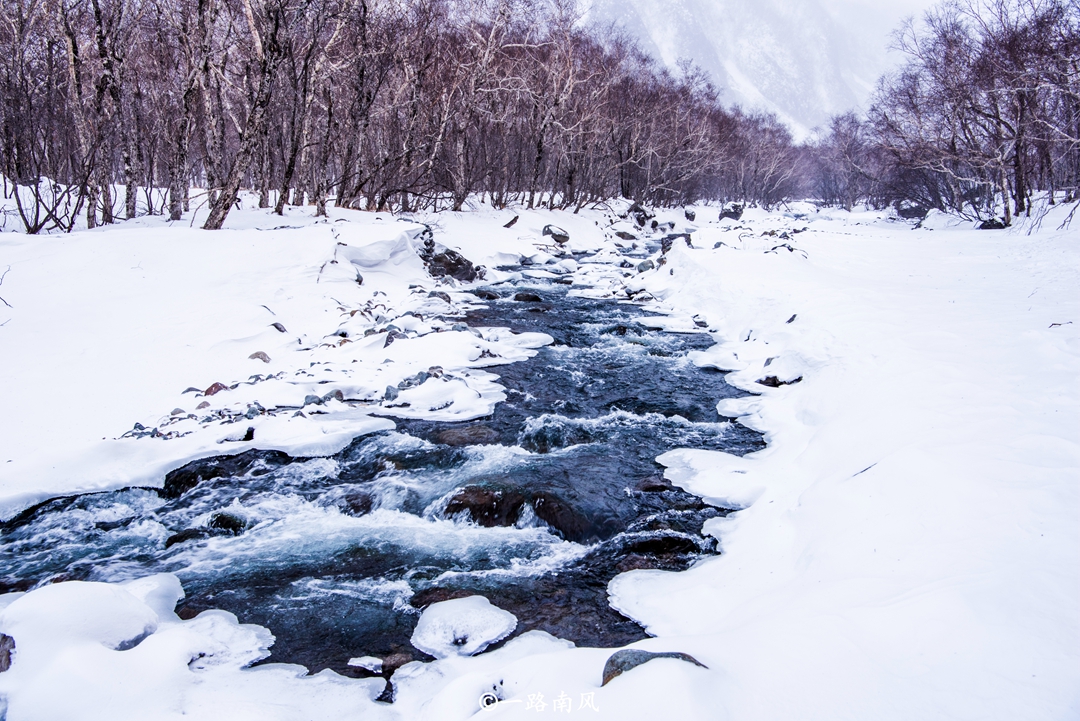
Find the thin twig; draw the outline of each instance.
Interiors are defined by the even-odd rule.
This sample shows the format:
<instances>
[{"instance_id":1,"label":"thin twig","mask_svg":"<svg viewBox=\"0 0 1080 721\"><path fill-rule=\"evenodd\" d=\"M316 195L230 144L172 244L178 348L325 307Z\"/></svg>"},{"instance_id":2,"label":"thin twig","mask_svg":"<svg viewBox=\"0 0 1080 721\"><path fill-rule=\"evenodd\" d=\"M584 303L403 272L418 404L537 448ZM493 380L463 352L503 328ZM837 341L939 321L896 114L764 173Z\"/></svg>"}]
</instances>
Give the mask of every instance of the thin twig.
<instances>
[{"instance_id":1,"label":"thin twig","mask_svg":"<svg viewBox=\"0 0 1080 721\"><path fill-rule=\"evenodd\" d=\"M0 274L0 285L2 285L4 279L8 273L11 269L10 264L3 273L4 274ZM14 308L2 297L0 297L0 302L3 302L8 308Z\"/></svg>"}]
</instances>

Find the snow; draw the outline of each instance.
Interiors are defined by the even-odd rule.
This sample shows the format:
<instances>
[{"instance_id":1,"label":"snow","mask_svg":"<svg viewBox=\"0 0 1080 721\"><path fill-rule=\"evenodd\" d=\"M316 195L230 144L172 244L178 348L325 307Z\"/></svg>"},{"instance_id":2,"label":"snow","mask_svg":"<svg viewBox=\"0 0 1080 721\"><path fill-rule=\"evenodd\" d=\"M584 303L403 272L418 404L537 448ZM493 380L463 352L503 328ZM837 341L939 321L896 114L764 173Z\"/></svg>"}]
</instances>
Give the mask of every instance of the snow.
<instances>
[{"instance_id":1,"label":"snow","mask_svg":"<svg viewBox=\"0 0 1080 721\"><path fill-rule=\"evenodd\" d=\"M765 433L767 449L743 458L684 448L660 457L671 482L738 512L706 524L724 552L683 572L631 571L610 582L611 603L653 635L634 648L690 653L709 669L667 659L648 662L600 688L602 665L614 650L579 648L541 632L527 632L486 653L477 653L513 628L507 614L479 596L434 604L417 630L418 647L442 658L397 669L395 704L376 703L384 679L353 679L276 663L246 668L272 650L270 633L216 610L182 621L171 611L184 591L170 574L119 584L65 582L0 597L0 631L16 639L12 668L0 675L0 707L8 719L323 718L406 719L524 718L565 709L599 719L1067 719L1080 717L1080 300L1080 246L1076 230L1059 228L1069 207L1006 231L983 232L945 215L930 217L919 230L872 212L749 209L740 221L716 222L716 208L698 207L692 248L676 242L663 264L643 272L617 267L613 214L604 208L572 213L481 208L402 222L385 215L338 211L325 223L296 208L285 220L252 209L230 216L230 229L213 234L149 219L67 236L0 235L0 268L12 266L0 289L1 372L0 497L3 518L54 494L161 482L164 472L193 458L254 447L329 453L357 434L392 427L394 417L477 418L503 398L492 364L523 359L549 339L452 324L477 298L426 276L413 251L426 221L439 241L488 266L494 280L517 277L496 267L538 254L536 271L573 275L577 294L626 300L628 291L646 291L657 327L711 333L718 344L691 357L754 395L718 403L718 413ZM541 235L548 223L568 229L573 248L602 252L561 266ZM179 438L121 436L136 422L163 431L191 429ZM369 520L409 534L406 522L375 513ZM205 400L195 420L170 421L173 408L191 413ZM254 426L254 441L218 441ZM267 412L224 423L258 403ZM657 215L684 227L681 209ZM769 387L756 382L770 376L792 384ZM422 384L405 381L440 365ZM462 530L445 521L447 544ZM386 345L389 324L405 336ZM216 382L237 388L201 395Z\"/></svg>"},{"instance_id":2,"label":"snow","mask_svg":"<svg viewBox=\"0 0 1080 721\"><path fill-rule=\"evenodd\" d=\"M493 605L484 596L471 596L434 603L423 611L410 641L415 647L436 658L446 658L454 655L471 656L481 652L490 645L501 640L513 632L518 622L514 615Z\"/></svg>"},{"instance_id":3,"label":"snow","mask_svg":"<svg viewBox=\"0 0 1080 721\"><path fill-rule=\"evenodd\" d=\"M63 236L0 235L0 260L11 267L3 283L3 332L0 374L13 381L0 386L0 404L10 414L0 446L0 519L56 494L161 484L165 472L193 459L255 447L277 449L297 455L327 455L343 448L354 436L394 427L383 415L464 421L487 415L504 396L494 374L476 367L524 359L552 340L542 334L515 335L500 329L451 330L452 323L435 320L420 322L418 316L461 313L477 299L429 277L415 251L423 225L362 212L317 223L301 211L283 228L278 217L236 213L236 227L215 234L147 218L117 227ZM388 400L385 388L430 371L438 363L438 375ZM166 437L123 437L137 423ZM439 286L452 295L450 304L428 293ZM388 328L406 334L388 344ZM216 382L228 389L204 394ZM315 406L304 402L310 395L321 399Z\"/></svg>"}]
</instances>

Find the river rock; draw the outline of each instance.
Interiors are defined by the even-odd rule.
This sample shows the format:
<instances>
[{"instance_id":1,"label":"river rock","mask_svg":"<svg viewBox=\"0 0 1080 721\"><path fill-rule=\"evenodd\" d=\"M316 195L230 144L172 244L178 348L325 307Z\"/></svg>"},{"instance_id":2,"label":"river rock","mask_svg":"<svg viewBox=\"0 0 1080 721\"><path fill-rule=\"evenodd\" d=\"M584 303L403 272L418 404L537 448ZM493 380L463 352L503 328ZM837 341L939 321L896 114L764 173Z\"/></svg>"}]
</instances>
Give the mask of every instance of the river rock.
<instances>
[{"instance_id":1,"label":"river rock","mask_svg":"<svg viewBox=\"0 0 1080 721\"><path fill-rule=\"evenodd\" d=\"M499 439L499 434L493 429L488 426L480 424L462 427L452 427L441 432L436 436L439 442L450 446L484 445L496 443Z\"/></svg>"},{"instance_id":2,"label":"river rock","mask_svg":"<svg viewBox=\"0 0 1080 721\"><path fill-rule=\"evenodd\" d=\"M215 457L193 461L166 474L161 494L170 499L176 498L205 481L223 477L243 476L247 474L260 475L267 473L276 468L287 464L293 460L288 454L278 451L249 450L235 455Z\"/></svg>"},{"instance_id":3,"label":"river rock","mask_svg":"<svg viewBox=\"0 0 1080 721\"><path fill-rule=\"evenodd\" d=\"M201 540L215 535L208 530L203 528L190 528L179 532L168 537L165 542L165 548L167 549L174 545L193 540Z\"/></svg>"},{"instance_id":4,"label":"river rock","mask_svg":"<svg viewBox=\"0 0 1080 721\"><path fill-rule=\"evenodd\" d=\"M436 290L429 292L428 297L433 298L437 298L444 301L445 303L450 304L451 300L450 296L446 292Z\"/></svg>"},{"instance_id":5,"label":"river rock","mask_svg":"<svg viewBox=\"0 0 1080 721\"><path fill-rule=\"evenodd\" d=\"M719 220L730 219L737 221L740 220L744 212L745 206L739 203L731 203L724 206L719 215Z\"/></svg>"},{"instance_id":6,"label":"river rock","mask_svg":"<svg viewBox=\"0 0 1080 721\"><path fill-rule=\"evenodd\" d=\"M237 536L244 532L248 526L248 520L239 515L227 511L223 511L213 514L208 524L208 528L222 533L228 535Z\"/></svg>"},{"instance_id":7,"label":"river rock","mask_svg":"<svg viewBox=\"0 0 1080 721\"><path fill-rule=\"evenodd\" d=\"M680 652L661 652L657 653L636 649L625 649L615 652L604 664L602 686L606 685L616 677L652 660L660 658L670 658L684 661L706 669L706 666L688 654Z\"/></svg>"},{"instance_id":8,"label":"river rock","mask_svg":"<svg viewBox=\"0 0 1080 721\"><path fill-rule=\"evenodd\" d=\"M541 492L532 499L532 505L536 516L560 533L567 540L575 542L585 542L592 534L592 525L587 518L578 513L564 500L552 494Z\"/></svg>"},{"instance_id":9,"label":"river rock","mask_svg":"<svg viewBox=\"0 0 1080 721\"><path fill-rule=\"evenodd\" d=\"M774 376L767 376L756 381L757 383L768 387L777 388L787 385L792 385L801 382L802 376L788 381L780 380L777 376L773 375Z\"/></svg>"},{"instance_id":10,"label":"river rock","mask_svg":"<svg viewBox=\"0 0 1080 721\"><path fill-rule=\"evenodd\" d=\"M496 293L489 290L484 290L483 289L474 291L474 294L479 298L483 300L495 301L500 299L500 296Z\"/></svg>"},{"instance_id":11,"label":"river rock","mask_svg":"<svg viewBox=\"0 0 1080 721\"><path fill-rule=\"evenodd\" d=\"M229 390L229 387L219 382L215 382L202 393L206 396L212 396L222 391Z\"/></svg>"},{"instance_id":12,"label":"river rock","mask_svg":"<svg viewBox=\"0 0 1080 721\"><path fill-rule=\"evenodd\" d=\"M648 221L654 217L654 214L649 211L639 203L635 202L630 207L627 212L627 215L633 218L636 224L640 227L644 227Z\"/></svg>"},{"instance_id":13,"label":"river rock","mask_svg":"<svg viewBox=\"0 0 1080 721\"><path fill-rule=\"evenodd\" d=\"M432 237L428 237L423 246L418 252L430 275L435 278L450 277L460 281L471 282L482 276L482 270L456 251L444 248L439 250Z\"/></svg>"},{"instance_id":14,"label":"river rock","mask_svg":"<svg viewBox=\"0 0 1080 721\"><path fill-rule=\"evenodd\" d=\"M387 332L386 339L384 343L384 348L392 344L395 340L402 339L407 339L408 337L406 334L398 330L391 330Z\"/></svg>"},{"instance_id":15,"label":"river rock","mask_svg":"<svg viewBox=\"0 0 1080 721\"><path fill-rule=\"evenodd\" d=\"M623 547L625 551L641 555L654 556L676 554L692 554L699 553L701 549L695 540L688 536L668 533L652 535L628 542Z\"/></svg>"},{"instance_id":16,"label":"river rock","mask_svg":"<svg viewBox=\"0 0 1080 721\"><path fill-rule=\"evenodd\" d=\"M624 231L616 231L615 235L620 239L630 241L637 240L637 236L631 233Z\"/></svg>"},{"instance_id":17,"label":"river rock","mask_svg":"<svg viewBox=\"0 0 1080 721\"><path fill-rule=\"evenodd\" d=\"M439 587L432 587L415 593L410 599L409 604L414 608L422 610L433 604L455 599L468 597L475 594L463 589Z\"/></svg>"},{"instance_id":18,"label":"river rock","mask_svg":"<svg viewBox=\"0 0 1080 721\"><path fill-rule=\"evenodd\" d=\"M271 359L265 352L261 351L256 351L248 356L249 359L254 359L263 361L265 363L269 363Z\"/></svg>"},{"instance_id":19,"label":"river rock","mask_svg":"<svg viewBox=\"0 0 1080 721\"><path fill-rule=\"evenodd\" d=\"M337 505L340 510L350 516L359 517L370 513L373 508L374 503L372 498L369 494L359 491L353 491L345 494Z\"/></svg>"},{"instance_id":20,"label":"river rock","mask_svg":"<svg viewBox=\"0 0 1080 721\"><path fill-rule=\"evenodd\" d=\"M505 527L514 525L519 518L525 502L524 495L516 491L491 488L479 486L465 486L454 493L449 500L443 512L443 517L452 518L466 511L475 524L485 527Z\"/></svg>"},{"instance_id":21,"label":"river rock","mask_svg":"<svg viewBox=\"0 0 1080 721\"><path fill-rule=\"evenodd\" d=\"M684 212L684 216L688 222L694 222L696 218L696 213L694 210L686 209Z\"/></svg>"},{"instance_id":22,"label":"river rock","mask_svg":"<svg viewBox=\"0 0 1080 721\"><path fill-rule=\"evenodd\" d=\"M642 273L655 268L655 263L651 259L647 259L639 263L636 267L638 273Z\"/></svg>"},{"instance_id":23,"label":"river rock","mask_svg":"<svg viewBox=\"0 0 1080 721\"><path fill-rule=\"evenodd\" d=\"M514 300L520 302L531 302L538 303L543 301L537 294L528 292L520 292L514 295Z\"/></svg>"},{"instance_id":24,"label":"river rock","mask_svg":"<svg viewBox=\"0 0 1080 721\"><path fill-rule=\"evenodd\" d=\"M424 610L413 633L411 641L416 648L439 659L455 656L471 656L481 652L493 643L500 641L514 631L517 626L517 618L512 614L493 605L484 596L470 596L432 604Z\"/></svg>"},{"instance_id":25,"label":"river rock","mask_svg":"<svg viewBox=\"0 0 1080 721\"><path fill-rule=\"evenodd\" d=\"M569 233L560 227L549 224L544 226L542 233L543 236L550 236L557 244L561 245L566 243L569 241L570 237Z\"/></svg>"},{"instance_id":26,"label":"river rock","mask_svg":"<svg viewBox=\"0 0 1080 721\"><path fill-rule=\"evenodd\" d=\"M0 673L7 671L11 667L12 653L15 649L15 642L14 638L5 634L0 634Z\"/></svg>"}]
</instances>

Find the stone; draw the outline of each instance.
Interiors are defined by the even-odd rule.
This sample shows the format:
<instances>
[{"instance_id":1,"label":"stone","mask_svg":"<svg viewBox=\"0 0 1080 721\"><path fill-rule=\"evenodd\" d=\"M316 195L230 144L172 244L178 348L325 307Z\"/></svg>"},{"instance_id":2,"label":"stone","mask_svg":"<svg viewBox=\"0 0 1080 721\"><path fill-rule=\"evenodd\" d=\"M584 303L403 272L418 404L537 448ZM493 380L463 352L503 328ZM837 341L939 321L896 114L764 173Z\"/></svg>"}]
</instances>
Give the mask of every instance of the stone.
<instances>
[{"instance_id":1,"label":"stone","mask_svg":"<svg viewBox=\"0 0 1080 721\"><path fill-rule=\"evenodd\" d=\"M168 537L165 542L165 548L167 549L174 545L193 540L201 540L215 535L208 530L203 528L190 528L179 532Z\"/></svg>"},{"instance_id":2,"label":"stone","mask_svg":"<svg viewBox=\"0 0 1080 721\"><path fill-rule=\"evenodd\" d=\"M336 400L340 402L344 402L344 396L343 392L339 389L326 393L322 398L323 403L329 402L331 400Z\"/></svg>"},{"instance_id":3,"label":"stone","mask_svg":"<svg viewBox=\"0 0 1080 721\"><path fill-rule=\"evenodd\" d=\"M247 529L248 523L246 519L236 514L225 511L213 514L208 524L208 528L221 532L226 535L230 535L234 536L239 535Z\"/></svg>"},{"instance_id":4,"label":"stone","mask_svg":"<svg viewBox=\"0 0 1080 721\"><path fill-rule=\"evenodd\" d=\"M1000 230L1008 227L1003 221L996 218L992 218L982 222L977 228L981 230Z\"/></svg>"},{"instance_id":5,"label":"stone","mask_svg":"<svg viewBox=\"0 0 1080 721\"><path fill-rule=\"evenodd\" d=\"M392 401L397 399L400 393L399 389L393 386L388 385L385 390L384 395L384 401Z\"/></svg>"},{"instance_id":6,"label":"stone","mask_svg":"<svg viewBox=\"0 0 1080 721\"><path fill-rule=\"evenodd\" d=\"M430 291L427 297L434 298L442 299L445 303L450 304L451 300L450 296L446 293L442 291Z\"/></svg>"},{"instance_id":7,"label":"stone","mask_svg":"<svg viewBox=\"0 0 1080 721\"><path fill-rule=\"evenodd\" d=\"M740 203L729 203L731 204L726 204L719 214L719 220L730 219L737 221L741 219L745 209L744 205Z\"/></svg>"},{"instance_id":8,"label":"stone","mask_svg":"<svg viewBox=\"0 0 1080 721\"><path fill-rule=\"evenodd\" d=\"M374 506L374 502L372 498L369 494L358 491L353 491L344 495L338 505L341 511L351 516L358 517L363 516L371 512Z\"/></svg>"},{"instance_id":9,"label":"stone","mask_svg":"<svg viewBox=\"0 0 1080 721\"><path fill-rule=\"evenodd\" d=\"M801 376L788 381L783 381L774 375L772 376L766 376L765 378L759 379L756 382L767 387L778 388L785 385L792 385L801 382L802 378Z\"/></svg>"},{"instance_id":10,"label":"stone","mask_svg":"<svg viewBox=\"0 0 1080 721\"><path fill-rule=\"evenodd\" d=\"M270 358L265 352L261 351L256 351L248 356L249 359L255 359L263 361L265 363L270 363Z\"/></svg>"},{"instance_id":11,"label":"stone","mask_svg":"<svg viewBox=\"0 0 1080 721\"><path fill-rule=\"evenodd\" d=\"M399 390L403 390L421 385L428 380L432 376L427 372L421 371L416 374L405 379L398 383L397 387Z\"/></svg>"},{"instance_id":12,"label":"stone","mask_svg":"<svg viewBox=\"0 0 1080 721\"><path fill-rule=\"evenodd\" d=\"M395 340L402 339L408 339L408 336L404 333L398 330L390 330L387 334L386 339L384 343L384 348L392 344Z\"/></svg>"},{"instance_id":13,"label":"stone","mask_svg":"<svg viewBox=\"0 0 1080 721\"><path fill-rule=\"evenodd\" d=\"M172 416L182 416L186 413L183 409L179 408L174 408L171 413Z\"/></svg>"},{"instance_id":14,"label":"stone","mask_svg":"<svg viewBox=\"0 0 1080 721\"><path fill-rule=\"evenodd\" d=\"M630 207L627 212L627 215L633 218L636 224L640 227L644 227L648 221L655 216L639 203L635 202Z\"/></svg>"},{"instance_id":15,"label":"stone","mask_svg":"<svg viewBox=\"0 0 1080 721\"><path fill-rule=\"evenodd\" d=\"M618 231L614 234L620 239L630 241L637 240L637 236L631 233L624 231Z\"/></svg>"},{"instance_id":16,"label":"stone","mask_svg":"<svg viewBox=\"0 0 1080 721\"><path fill-rule=\"evenodd\" d=\"M251 450L233 455L212 457L193 461L166 474L162 491L164 497L170 499L177 498L202 482L218 478L241 476L248 474L259 475L264 474L291 461L291 456L279 451L268 451Z\"/></svg>"},{"instance_id":17,"label":"stone","mask_svg":"<svg viewBox=\"0 0 1080 721\"><path fill-rule=\"evenodd\" d=\"M481 445L487 445L497 443L500 435L493 429L488 426L478 424L464 427L452 427L442 431L436 436L439 443L452 446Z\"/></svg>"},{"instance_id":18,"label":"stone","mask_svg":"<svg viewBox=\"0 0 1080 721\"><path fill-rule=\"evenodd\" d=\"M696 220L696 213L694 210L686 209L684 212L684 216L688 222L693 222Z\"/></svg>"},{"instance_id":19,"label":"stone","mask_svg":"<svg viewBox=\"0 0 1080 721\"><path fill-rule=\"evenodd\" d=\"M591 533L591 525L589 521L578 513L566 502L554 495L542 492L534 497L532 503L535 515L560 533L567 540L574 542L582 542L587 541Z\"/></svg>"},{"instance_id":20,"label":"stone","mask_svg":"<svg viewBox=\"0 0 1080 721\"><path fill-rule=\"evenodd\" d=\"M435 278L450 277L460 281L471 282L483 276L483 271L459 253L450 249L437 250L433 237L428 237L423 246L418 252L430 275Z\"/></svg>"},{"instance_id":21,"label":"stone","mask_svg":"<svg viewBox=\"0 0 1080 721\"><path fill-rule=\"evenodd\" d=\"M324 401L321 397L313 394L309 394L305 396L303 404L304 406L311 405L322 405Z\"/></svg>"},{"instance_id":22,"label":"stone","mask_svg":"<svg viewBox=\"0 0 1080 721\"><path fill-rule=\"evenodd\" d=\"M661 245L662 253L665 254L670 250L676 240L683 239L686 243L687 247L692 247L690 234L686 233L682 233L678 234L667 234L661 241Z\"/></svg>"},{"instance_id":23,"label":"stone","mask_svg":"<svg viewBox=\"0 0 1080 721\"><path fill-rule=\"evenodd\" d=\"M642 273L655 268L655 263L651 259L647 259L637 264L636 268L638 273Z\"/></svg>"},{"instance_id":24,"label":"stone","mask_svg":"<svg viewBox=\"0 0 1080 721\"><path fill-rule=\"evenodd\" d=\"M662 492L674 490L674 486L662 476L656 475L645 479L639 482L636 486L636 490L644 492Z\"/></svg>"},{"instance_id":25,"label":"stone","mask_svg":"<svg viewBox=\"0 0 1080 721\"><path fill-rule=\"evenodd\" d=\"M388 678L398 669L416 659L411 654L403 653L394 653L383 658L382 665L382 674Z\"/></svg>"},{"instance_id":26,"label":"stone","mask_svg":"<svg viewBox=\"0 0 1080 721\"><path fill-rule=\"evenodd\" d=\"M219 382L215 382L202 393L206 396L212 396L222 391L229 390L229 387Z\"/></svg>"},{"instance_id":27,"label":"stone","mask_svg":"<svg viewBox=\"0 0 1080 721\"><path fill-rule=\"evenodd\" d=\"M695 540L687 536L664 533L629 541L623 548L627 553L631 553L648 556L654 556L674 554L695 554L700 553L701 549Z\"/></svg>"},{"instance_id":28,"label":"stone","mask_svg":"<svg viewBox=\"0 0 1080 721\"><path fill-rule=\"evenodd\" d=\"M422 610L431 604L475 595L471 592L463 589L455 589L440 587L432 587L415 593L410 599L409 604L414 608Z\"/></svg>"},{"instance_id":29,"label":"stone","mask_svg":"<svg viewBox=\"0 0 1080 721\"><path fill-rule=\"evenodd\" d=\"M0 673L4 672L10 669L12 660L12 653L16 647L14 638L5 634L0 634Z\"/></svg>"},{"instance_id":30,"label":"stone","mask_svg":"<svg viewBox=\"0 0 1080 721\"><path fill-rule=\"evenodd\" d=\"M520 292L515 294L514 300L520 302L531 302L538 303L543 301L537 294L528 292Z\"/></svg>"},{"instance_id":31,"label":"stone","mask_svg":"<svg viewBox=\"0 0 1080 721\"><path fill-rule=\"evenodd\" d=\"M560 227L549 224L544 226L542 233L543 236L550 236L557 244L561 245L566 243L569 241L570 237L569 233Z\"/></svg>"},{"instance_id":32,"label":"stone","mask_svg":"<svg viewBox=\"0 0 1080 721\"><path fill-rule=\"evenodd\" d=\"M282 333L287 333L286 328L279 322L275 322L270 325L277 330Z\"/></svg>"},{"instance_id":33,"label":"stone","mask_svg":"<svg viewBox=\"0 0 1080 721\"><path fill-rule=\"evenodd\" d=\"M602 686L606 685L615 678L647 662L660 658L670 658L680 660L706 669L709 668L688 654L680 652L651 652L638 649L621 649L610 656L604 666L603 673Z\"/></svg>"},{"instance_id":34,"label":"stone","mask_svg":"<svg viewBox=\"0 0 1080 721\"><path fill-rule=\"evenodd\" d=\"M495 301L500 299L500 295L489 290L480 289L473 292L479 298L483 300Z\"/></svg>"},{"instance_id":35,"label":"stone","mask_svg":"<svg viewBox=\"0 0 1080 721\"><path fill-rule=\"evenodd\" d=\"M467 511L473 522L482 527L504 527L513 526L519 518L525 502L524 495L515 491L504 491L492 488L477 486L467 486L456 491L446 504L443 514L444 518L452 518Z\"/></svg>"}]
</instances>

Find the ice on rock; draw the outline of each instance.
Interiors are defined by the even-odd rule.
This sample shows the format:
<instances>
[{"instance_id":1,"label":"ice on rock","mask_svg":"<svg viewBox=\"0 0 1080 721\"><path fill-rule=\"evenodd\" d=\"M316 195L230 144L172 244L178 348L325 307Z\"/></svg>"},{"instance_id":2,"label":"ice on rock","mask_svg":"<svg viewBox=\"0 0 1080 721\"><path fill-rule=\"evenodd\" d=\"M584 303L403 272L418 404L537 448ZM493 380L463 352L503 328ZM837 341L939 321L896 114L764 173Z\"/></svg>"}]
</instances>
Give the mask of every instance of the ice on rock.
<instances>
[{"instance_id":1,"label":"ice on rock","mask_svg":"<svg viewBox=\"0 0 1080 721\"><path fill-rule=\"evenodd\" d=\"M484 596L471 596L432 604L423 613L410 640L415 647L439 659L457 656L472 656L508 636L517 627L517 620L514 615L493 605Z\"/></svg>"}]
</instances>

